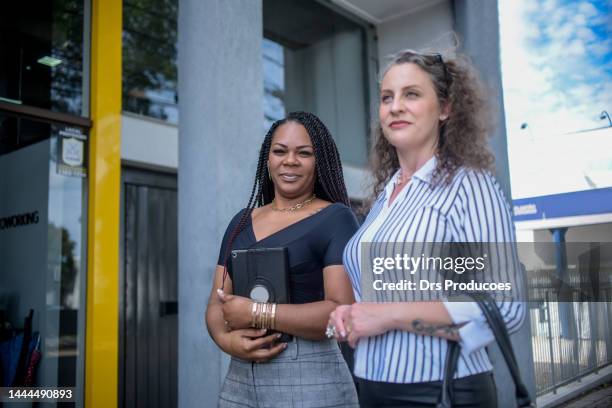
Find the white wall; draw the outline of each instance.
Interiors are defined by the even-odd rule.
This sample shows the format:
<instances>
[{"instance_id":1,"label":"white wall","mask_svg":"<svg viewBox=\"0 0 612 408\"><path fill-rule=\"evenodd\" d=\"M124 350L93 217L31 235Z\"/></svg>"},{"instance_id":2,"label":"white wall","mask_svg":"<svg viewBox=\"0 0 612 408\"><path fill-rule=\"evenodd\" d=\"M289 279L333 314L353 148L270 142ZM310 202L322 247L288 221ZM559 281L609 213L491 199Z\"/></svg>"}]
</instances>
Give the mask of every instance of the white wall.
<instances>
[{"instance_id":1,"label":"white wall","mask_svg":"<svg viewBox=\"0 0 612 408\"><path fill-rule=\"evenodd\" d=\"M164 123L156 120L127 113L122 113L122 120L121 143L121 159L128 163L164 170L176 170L178 167L178 127L174 125Z\"/></svg>"},{"instance_id":2,"label":"white wall","mask_svg":"<svg viewBox=\"0 0 612 408\"><path fill-rule=\"evenodd\" d=\"M453 20L452 5L450 1L444 0L410 14L400 16L383 22L377 25L378 43L378 52L381 68L385 66L385 57L407 48L418 50L425 47L445 48L452 45L451 38L448 34L453 31Z\"/></svg>"}]
</instances>

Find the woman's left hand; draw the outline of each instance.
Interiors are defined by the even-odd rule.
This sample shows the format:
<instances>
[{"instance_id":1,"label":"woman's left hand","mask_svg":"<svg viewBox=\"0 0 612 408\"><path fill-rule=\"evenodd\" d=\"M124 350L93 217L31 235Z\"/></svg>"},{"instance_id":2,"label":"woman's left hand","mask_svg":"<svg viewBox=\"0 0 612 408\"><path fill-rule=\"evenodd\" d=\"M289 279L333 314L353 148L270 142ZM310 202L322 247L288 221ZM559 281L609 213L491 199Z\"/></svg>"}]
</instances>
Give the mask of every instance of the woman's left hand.
<instances>
[{"instance_id":1,"label":"woman's left hand","mask_svg":"<svg viewBox=\"0 0 612 408\"><path fill-rule=\"evenodd\" d=\"M391 329L391 321L388 304L374 303L355 303L350 306L350 310L345 315L346 317L344 322L347 336L347 341L352 348L355 348L360 338L375 336L386 332Z\"/></svg>"},{"instance_id":2,"label":"woman's left hand","mask_svg":"<svg viewBox=\"0 0 612 408\"><path fill-rule=\"evenodd\" d=\"M253 301L247 298L230 294L226 294L220 290L216 291L222 304L223 317L229 330L240 329L251 328L251 314Z\"/></svg>"}]
</instances>

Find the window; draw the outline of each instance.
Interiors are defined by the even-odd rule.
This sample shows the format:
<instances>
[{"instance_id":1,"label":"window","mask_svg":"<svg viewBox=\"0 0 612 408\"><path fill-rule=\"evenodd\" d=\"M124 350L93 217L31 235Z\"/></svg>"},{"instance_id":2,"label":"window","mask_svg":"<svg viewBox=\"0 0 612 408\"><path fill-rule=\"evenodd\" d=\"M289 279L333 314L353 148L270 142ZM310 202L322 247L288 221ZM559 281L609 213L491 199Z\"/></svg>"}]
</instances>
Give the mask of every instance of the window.
<instances>
[{"instance_id":1,"label":"window","mask_svg":"<svg viewBox=\"0 0 612 408\"><path fill-rule=\"evenodd\" d=\"M263 46L265 114L266 125L292 111L310 111L319 116L329 129L337 144L344 163L361 167L367 163L369 113L369 91L375 74L369 70L368 57L372 52L368 44L373 32L367 25L345 16L316 1L302 0L263 0L264 40Z\"/></svg>"},{"instance_id":2,"label":"window","mask_svg":"<svg viewBox=\"0 0 612 408\"><path fill-rule=\"evenodd\" d=\"M177 24L178 0L124 0L123 5L123 110L134 113L158 119L174 124L178 124L177 67Z\"/></svg>"},{"instance_id":3,"label":"window","mask_svg":"<svg viewBox=\"0 0 612 408\"><path fill-rule=\"evenodd\" d=\"M11 383L28 384L24 374L29 360L18 360L20 348L7 349L8 345L18 345L28 338L30 347L38 347L42 357L34 369L30 386L61 387L75 387L76 402L61 406L82 406L84 389L86 276L86 243L87 219L86 192L87 180L80 171L87 165L87 129L75 125L36 120L0 112L0 221L0 342L2 350L0 354L0 365L15 364L13 369L5 369L0 375L4 387ZM32 311L31 331L23 318Z\"/></svg>"},{"instance_id":4,"label":"window","mask_svg":"<svg viewBox=\"0 0 612 408\"><path fill-rule=\"evenodd\" d=\"M88 85L84 81L84 2L80 0L58 0L41 2L30 0L4 2L0 15L0 101L33 106L59 112L83 116L87 116L83 90Z\"/></svg>"},{"instance_id":5,"label":"window","mask_svg":"<svg viewBox=\"0 0 612 408\"><path fill-rule=\"evenodd\" d=\"M75 402L65 406L83 406L85 338L87 196L87 151L88 125L78 125L89 121L79 116L88 116L89 3L82 0L57 0L43 1L24 0L4 3L0 17L0 149L0 308L0 367L0 382L5 386L12 384L51 387L75 387ZM33 367L32 376L25 375L34 348L41 352L39 363ZM16 111L28 112L26 117Z\"/></svg>"},{"instance_id":6,"label":"window","mask_svg":"<svg viewBox=\"0 0 612 408\"><path fill-rule=\"evenodd\" d=\"M284 50L281 45L271 40L263 38L263 51L264 95L264 122L265 132L269 129L273 122L281 119L286 115L284 101L284 94L285 90L284 79Z\"/></svg>"}]
</instances>

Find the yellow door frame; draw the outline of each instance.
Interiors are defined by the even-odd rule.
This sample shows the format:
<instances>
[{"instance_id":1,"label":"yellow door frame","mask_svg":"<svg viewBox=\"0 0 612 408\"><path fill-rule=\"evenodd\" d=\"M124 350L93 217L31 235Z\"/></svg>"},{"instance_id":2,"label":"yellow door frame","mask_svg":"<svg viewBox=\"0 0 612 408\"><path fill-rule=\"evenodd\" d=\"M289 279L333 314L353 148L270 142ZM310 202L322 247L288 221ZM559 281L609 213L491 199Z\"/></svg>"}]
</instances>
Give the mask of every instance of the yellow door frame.
<instances>
[{"instance_id":1,"label":"yellow door frame","mask_svg":"<svg viewBox=\"0 0 612 408\"><path fill-rule=\"evenodd\" d=\"M120 204L120 176L121 164L120 149L121 113L122 0L91 0L91 53L90 102L93 125L90 136L90 163L88 193L88 236L86 340L85 353L85 407L90 408L97 407L110 408L118 406L118 398L119 252Z\"/></svg>"}]
</instances>

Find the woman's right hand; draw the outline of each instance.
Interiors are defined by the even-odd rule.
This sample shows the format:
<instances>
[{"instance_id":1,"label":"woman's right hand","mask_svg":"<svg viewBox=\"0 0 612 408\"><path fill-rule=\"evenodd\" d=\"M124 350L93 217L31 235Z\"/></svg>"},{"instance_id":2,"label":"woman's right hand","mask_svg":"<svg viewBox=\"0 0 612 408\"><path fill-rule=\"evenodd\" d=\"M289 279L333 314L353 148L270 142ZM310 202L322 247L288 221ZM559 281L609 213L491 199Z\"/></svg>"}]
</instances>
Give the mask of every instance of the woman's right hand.
<instances>
[{"instance_id":1,"label":"woman's right hand","mask_svg":"<svg viewBox=\"0 0 612 408\"><path fill-rule=\"evenodd\" d=\"M273 344L280 338L281 334L277 333L271 334L267 336L262 336L266 333L266 329L238 329L224 333L225 340L224 342L226 346L224 351L233 356L245 360L259 363L271 360L283 351L287 347L287 343L283 343Z\"/></svg>"},{"instance_id":2,"label":"woman's right hand","mask_svg":"<svg viewBox=\"0 0 612 408\"><path fill-rule=\"evenodd\" d=\"M348 335L346 327L345 328L351 309L351 305L339 305L335 310L331 312L328 322L328 326L334 327L334 336L337 341L346 341Z\"/></svg>"}]
</instances>

